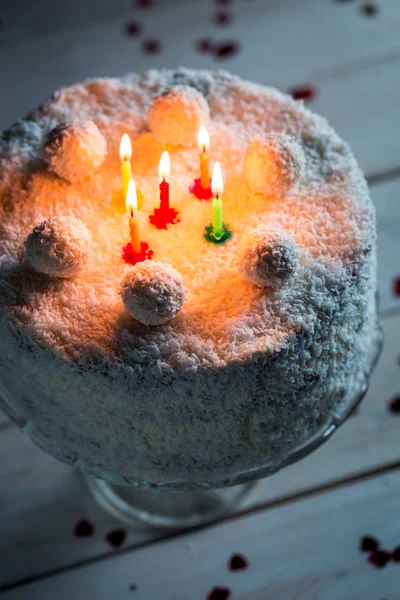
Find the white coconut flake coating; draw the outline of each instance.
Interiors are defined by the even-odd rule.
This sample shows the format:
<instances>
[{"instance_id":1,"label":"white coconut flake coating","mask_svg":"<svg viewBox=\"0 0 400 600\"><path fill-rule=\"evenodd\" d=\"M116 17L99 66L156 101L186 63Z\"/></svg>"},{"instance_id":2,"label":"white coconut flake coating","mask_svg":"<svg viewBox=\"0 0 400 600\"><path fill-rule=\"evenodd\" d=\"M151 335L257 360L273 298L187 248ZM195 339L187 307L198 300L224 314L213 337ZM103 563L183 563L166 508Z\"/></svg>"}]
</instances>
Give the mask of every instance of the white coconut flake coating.
<instances>
[{"instance_id":1,"label":"white coconut flake coating","mask_svg":"<svg viewBox=\"0 0 400 600\"><path fill-rule=\"evenodd\" d=\"M123 279L121 286L120 294L126 309L131 316L145 325L161 325L173 319L181 308L185 297L182 277L171 265L149 260L145 260L132 268Z\"/></svg>"},{"instance_id":2,"label":"white coconut flake coating","mask_svg":"<svg viewBox=\"0 0 400 600\"><path fill-rule=\"evenodd\" d=\"M22 416L34 426L37 438L56 455L98 474L125 481L144 480L150 483L173 481L221 483L239 471L276 463L327 425L335 415L340 415L363 384L375 351L376 317L375 296L376 282L375 215L364 178L350 150L323 119L281 93L220 72L178 70L90 81L59 91L40 108L6 132L0 142L0 381L14 398ZM154 261L171 265L185 281L185 301L173 321L149 327L127 315L119 294L121 281L133 269L120 258L129 237L128 218L114 200L120 186L119 141L126 131L132 139L132 173L145 201L139 219L141 235L154 252ZM177 146L172 118L170 144L149 129L149 110L155 98L177 86L193 88L204 97L210 110L211 161L220 161L224 178L224 218L234 235L221 246L204 241L203 230L211 221L211 204L192 197L187 190L200 169L195 137L192 147ZM92 234L92 250L86 267L74 279L54 279L31 270L19 258L20 245L39 222L59 214L82 219ZM298 265L285 285L268 288L255 286L237 270L238 246L246 235L261 224L276 223L301 247ZM50 131L60 123L93 120L107 144L107 154L101 167L79 182L71 183L50 173L42 152ZM253 139L265 139L272 134L293 138L305 159L299 178L296 173L286 193L254 193L245 177L244 158ZM166 230L156 230L147 219L159 202L158 162L164 149L171 154L171 204L180 214L180 222Z\"/></svg>"}]
</instances>

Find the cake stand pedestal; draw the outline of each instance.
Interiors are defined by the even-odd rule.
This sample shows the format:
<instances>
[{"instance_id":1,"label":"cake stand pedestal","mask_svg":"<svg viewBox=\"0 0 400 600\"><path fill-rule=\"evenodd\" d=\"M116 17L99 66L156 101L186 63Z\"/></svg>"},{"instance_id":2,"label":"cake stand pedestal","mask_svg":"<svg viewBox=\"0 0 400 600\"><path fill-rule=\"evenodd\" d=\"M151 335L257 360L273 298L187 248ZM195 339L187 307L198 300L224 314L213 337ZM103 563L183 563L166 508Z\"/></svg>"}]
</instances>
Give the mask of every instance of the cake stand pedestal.
<instances>
[{"instance_id":1,"label":"cake stand pedestal","mask_svg":"<svg viewBox=\"0 0 400 600\"><path fill-rule=\"evenodd\" d=\"M153 489L137 488L115 485L86 474L82 474L90 491L98 504L126 525L135 527L141 522L154 527L172 529L193 527L208 523L227 515L243 500L256 484L255 482L248 483L225 488L194 491L158 491Z\"/></svg>"}]
</instances>

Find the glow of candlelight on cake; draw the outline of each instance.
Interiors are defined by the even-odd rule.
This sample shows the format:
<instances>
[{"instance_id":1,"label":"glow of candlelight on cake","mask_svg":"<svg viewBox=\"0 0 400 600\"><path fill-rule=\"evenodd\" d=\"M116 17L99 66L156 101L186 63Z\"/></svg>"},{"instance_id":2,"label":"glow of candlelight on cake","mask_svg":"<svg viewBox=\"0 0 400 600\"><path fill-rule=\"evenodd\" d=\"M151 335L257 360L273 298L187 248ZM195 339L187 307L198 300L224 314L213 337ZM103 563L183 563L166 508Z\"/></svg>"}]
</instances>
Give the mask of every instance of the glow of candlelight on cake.
<instances>
[{"instance_id":1,"label":"glow of candlelight on cake","mask_svg":"<svg viewBox=\"0 0 400 600\"><path fill-rule=\"evenodd\" d=\"M167 151L164 151L161 156L160 162L159 165L159 177L164 181L168 181L171 171L171 166L169 154Z\"/></svg>"},{"instance_id":2,"label":"glow of candlelight on cake","mask_svg":"<svg viewBox=\"0 0 400 600\"><path fill-rule=\"evenodd\" d=\"M128 134L124 133L121 139L120 146L121 171L122 179L122 190L123 198L125 199L127 195L129 183L130 183L132 175L131 170L131 164L130 162L132 154L132 148L131 141Z\"/></svg>"},{"instance_id":3,"label":"glow of candlelight on cake","mask_svg":"<svg viewBox=\"0 0 400 600\"><path fill-rule=\"evenodd\" d=\"M209 167L209 158L207 153L209 149L210 143L210 138L207 129L202 125L199 130L198 137L198 142L200 150L200 182L202 190L209 189L210 180Z\"/></svg>"},{"instance_id":4,"label":"glow of candlelight on cake","mask_svg":"<svg viewBox=\"0 0 400 600\"><path fill-rule=\"evenodd\" d=\"M126 204L127 210L130 216L129 221L129 226L132 251L135 254L139 254L141 251L141 247L139 226L136 213L138 204L137 199L136 187L132 178L128 185L128 189L126 197Z\"/></svg>"},{"instance_id":5,"label":"glow of candlelight on cake","mask_svg":"<svg viewBox=\"0 0 400 600\"><path fill-rule=\"evenodd\" d=\"M213 201L213 237L217 240L221 239L224 233L223 224L222 202L221 197L223 193L223 181L221 169L219 162L215 162L213 170L212 185L212 191L214 196Z\"/></svg>"}]
</instances>

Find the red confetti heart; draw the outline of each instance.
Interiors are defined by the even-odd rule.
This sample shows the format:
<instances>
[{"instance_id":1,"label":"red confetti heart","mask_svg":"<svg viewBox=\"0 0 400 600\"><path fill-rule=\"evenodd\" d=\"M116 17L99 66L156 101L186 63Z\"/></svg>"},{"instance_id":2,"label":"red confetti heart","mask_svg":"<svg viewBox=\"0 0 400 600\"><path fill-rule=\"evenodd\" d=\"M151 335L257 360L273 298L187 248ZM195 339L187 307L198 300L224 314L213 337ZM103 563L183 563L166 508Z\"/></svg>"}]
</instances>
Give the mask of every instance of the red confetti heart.
<instances>
[{"instance_id":1,"label":"red confetti heart","mask_svg":"<svg viewBox=\"0 0 400 600\"><path fill-rule=\"evenodd\" d=\"M215 587L210 593L207 597L207 600L225 600L229 599L231 595L231 591L227 588Z\"/></svg>"},{"instance_id":2,"label":"red confetti heart","mask_svg":"<svg viewBox=\"0 0 400 600\"><path fill-rule=\"evenodd\" d=\"M75 526L74 531L74 535L77 537L89 537L93 535L95 529L93 525L90 521L86 520L79 520Z\"/></svg>"},{"instance_id":3,"label":"red confetti heart","mask_svg":"<svg viewBox=\"0 0 400 600\"><path fill-rule=\"evenodd\" d=\"M360 7L360 9L364 15L369 16L375 16L379 11L378 6L372 3L366 3Z\"/></svg>"},{"instance_id":4,"label":"red confetti heart","mask_svg":"<svg viewBox=\"0 0 400 600\"><path fill-rule=\"evenodd\" d=\"M227 5L232 3L232 0L216 0L216 3L220 5Z\"/></svg>"},{"instance_id":5,"label":"red confetti heart","mask_svg":"<svg viewBox=\"0 0 400 600\"><path fill-rule=\"evenodd\" d=\"M393 292L395 296L400 296L400 276L399 276L395 278L393 282Z\"/></svg>"},{"instance_id":6,"label":"red confetti heart","mask_svg":"<svg viewBox=\"0 0 400 600\"><path fill-rule=\"evenodd\" d=\"M377 550L372 553L368 559L369 562L374 565L378 568L382 568L389 562L390 558L390 554L387 552L383 550Z\"/></svg>"},{"instance_id":7,"label":"red confetti heart","mask_svg":"<svg viewBox=\"0 0 400 600\"><path fill-rule=\"evenodd\" d=\"M208 38L204 38L197 40L197 41L195 45L197 50L197 51L203 53L212 52L214 48L212 41Z\"/></svg>"},{"instance_id":8,"label":"red confetti heart","mask_svg":"<svg viewBox=\"0 0 400 600\"><path fill-rule=\"evenodd\" d=\"M317 95L317 91L316 87L312 84L306 84L292 88L289 92L294 100L302 100L305 102L309 102L315 99Z\"/></svg>"},{"instance_id":9,"label":"red confetti heart","mask_svg":"<svg viewBox=\"0 0 400 600\"><path fill-rule=\"evenodd\" d=\"M158 40L152 39L148 39L143 42L142 47L143 52L147 54L158 54L161 50L162 46L161 44Z\"/></svg>"},{"instance_id":10,"label":"red confetti heart","mask_svg":"<svg viewBox=\"0 0 400 600\"><path fill-rule=\"evenodd\" d=\"M400 562L400 546L397 546L392 553L392 555L391 557L394 562Z\"/></svg>"},{"instance_id":11,"label":"red confetti heart","mask_svg":"<svg viewBox=\"0 0 400 600\"><path fill-rule=\"evenodd\" d=\"M224 42L217 44L214 48L214 54L216 58L220 59L229 58L236 54L240 49L240 43L233 41L228 42Z\"/></svg>"},{"instance_id":12,"label":"red confetti heart","mask_svg":"<svg viewBox=\"0 0 400 600\"><path fill-rule=\"evenodd\" d=\"M154 0L133 0L133 5L138 8L148 8L154 6L155 2Z\"/></svg>"},{"instance_id":13,"label":"red confetti heart","mask_svg":"<svg viewBox=\"0 0 400 600\"><path fill-rule=\"evenodd\" d=\"M233 18L231 14L226 12L219 12L214 15L213 15L212 19L215 24L219 26L224 26L229 24L232 22Z\"/></svg>"},{"instance_id":14,"label":"red confetti heart","mask_svg":"<svg viewBox=\"0 0 400 600\"><path fill-rule=\"evenodd\" d=\"M379 544L378 540L370 536L365 536L361 539L360 544L360 551L365 552L369 552L374 551L378 548Z\"/></svg>"},{"instance_id":15,"label":"red confetti heart","mask_svg":"<svg viewBox=\"0 0 400 600\"><path fill-rule=\"evenodd\" d=\"M135 21L131 21L125 25L124 30L125 34L129 37L134 37L140 35L142 31L142 27L139 23Z\"/></svg>"},{"instance_id":16,"label":"red confetti heart","mask_svg":"<svg viewBox=\"0 0 400 600\"><path fill-rule=\"evenodd\" d=\"M400 396L394 396L388 403L388 407L390 411L396 414L400 414Z\"/></svg>"},{"instance_id":17,"label":"red confetti heart","mask_svg":"<svg viewBox=\"0 0 400 600\"><path fill-rule=\"evenodd\" d=\"M121 546L124 542L126 538L126 531L123 529L116 529L107 533L106 536L107 541L114 547L116 548Z\"/></svg>"},{"instance_id":18,"label":"red confetti heart","mask_svg":"<svg viewBox=\"0 0 400 600\"><path fill-rule=\"evenodd\" d=\"M238 571L246 569L248 566L248 562L246 558L242 555L238 554L234 554L230 559L229 564L229 569L232 571Z\"/></svg>"}]
</instances>

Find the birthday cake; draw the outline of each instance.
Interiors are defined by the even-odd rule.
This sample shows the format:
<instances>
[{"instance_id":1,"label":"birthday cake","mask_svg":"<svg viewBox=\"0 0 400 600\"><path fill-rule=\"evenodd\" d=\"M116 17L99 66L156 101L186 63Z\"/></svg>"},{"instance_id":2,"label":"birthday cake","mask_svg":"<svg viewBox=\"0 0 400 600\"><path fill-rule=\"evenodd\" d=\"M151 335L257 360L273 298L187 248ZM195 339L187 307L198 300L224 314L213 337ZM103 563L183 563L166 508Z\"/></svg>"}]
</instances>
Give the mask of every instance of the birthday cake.
<instances>
[{"instance_id":1,"label":"birthday cake","mask_svg":"<svg viewBox=\"0 0 400 600\"><path fill-rule=\"evenodd\" d=\"M278 464L341 418L360 390L364 390L377 350L375 213L364 177L349 147L322 118L277 90L247 82L227 73L183 70L132 74L120 79L94 79L59 91L0 137L0 396L37 443L57 457L94 474L118 482L152 485L162 482L202 482L213 485L229 482L235 474ZM198 128L205 125L210 137L209 160L220 164L225 189L220 199L224 234L213 236L214 200L199 199L191 186L199 176ZM130 136L132 147L131 170L140 202L133 218L147 250L139 260L130 260L128 218L121 190L119 143L124 132ZM163 229L150 218L160 207L158 163L164 151L170 155L169 201L176 217Z\"/></svg>"}]
</instances>

